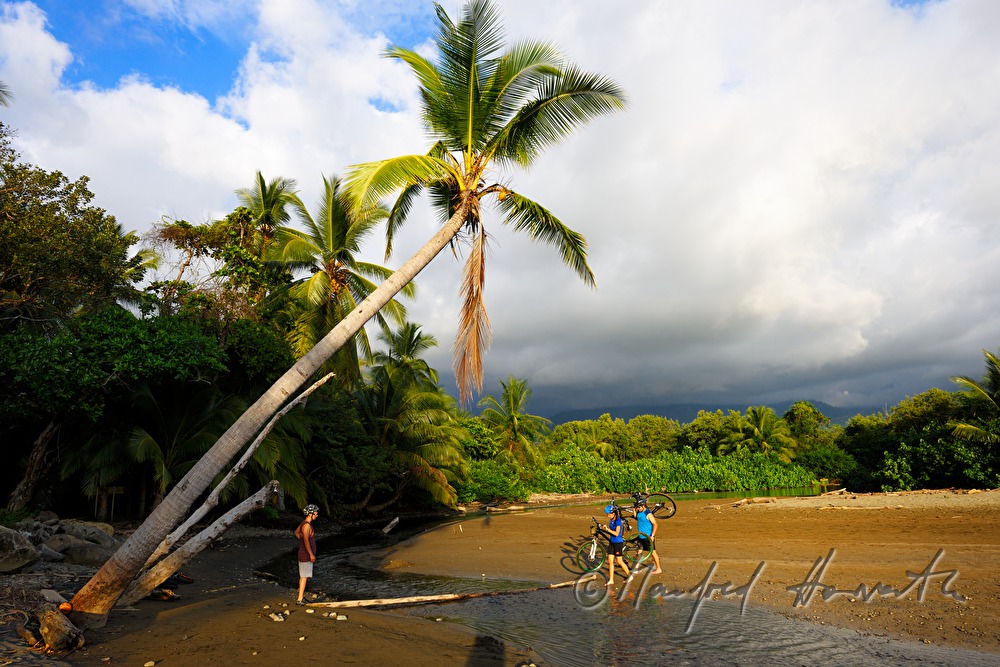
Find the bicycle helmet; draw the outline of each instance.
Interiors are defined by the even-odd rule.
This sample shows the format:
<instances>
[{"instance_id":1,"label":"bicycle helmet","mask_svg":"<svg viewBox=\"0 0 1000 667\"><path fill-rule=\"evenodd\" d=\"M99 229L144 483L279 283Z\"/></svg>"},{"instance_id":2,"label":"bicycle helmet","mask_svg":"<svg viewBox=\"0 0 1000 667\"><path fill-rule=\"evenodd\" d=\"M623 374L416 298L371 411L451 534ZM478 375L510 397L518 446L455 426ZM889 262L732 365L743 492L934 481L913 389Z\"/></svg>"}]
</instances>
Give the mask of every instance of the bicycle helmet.
<instances>
[{"instance_id":1,"label":"bicycle helmet","mask_svg":"<svg viewBox=\"0 0 1000 667\"><path fill-rule=\"evenodd\" d=\"M640 497L635 500L634 507L646 506L647 502L645 498Z\"/></svg>"},{"instance_id":2,"label":"bicycle helmet","mask_svg":"<svg viewBox=\"0 0 1000 667\"><path fill-rule=\"evenodd\" d=\"M614 505L609 505L604 508L604 510L606 514L610 514L614 513L617 509Z\"/></svg>"},{"instance_id":3,"label":"bicycle helmet","mask_svg":"<svg viewBox=\"0 0 1000 667\"><path fill-rule=\"evenodd\" d=\"M303 511L306 516L319 513L319 507L314 504L310 504L305 507Z\"/></svg>"}]
</instances>

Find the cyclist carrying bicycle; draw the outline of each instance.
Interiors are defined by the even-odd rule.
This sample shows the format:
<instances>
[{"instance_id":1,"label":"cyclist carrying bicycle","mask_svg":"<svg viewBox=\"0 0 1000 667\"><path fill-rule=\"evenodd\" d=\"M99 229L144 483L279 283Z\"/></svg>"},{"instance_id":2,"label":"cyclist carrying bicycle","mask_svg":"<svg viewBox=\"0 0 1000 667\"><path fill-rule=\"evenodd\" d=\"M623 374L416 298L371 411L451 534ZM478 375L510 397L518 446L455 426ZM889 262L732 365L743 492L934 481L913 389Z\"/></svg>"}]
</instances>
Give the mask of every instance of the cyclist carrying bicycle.
<instances>
[{"instance_id":1,"label":"cyclist carrying bicycle","mask_svg":"<svg viewBox=\"0 0 1000 667\"><path fill-rule=\"evenodd\" d=\"M635 514L637 523L637 529L639 533L639 538L652 557L655 567L653 574L660 574L662 571L658 555L655 546L655 537L658 527L657 521L652 511L648 509L646 499L640 495L636 494L633 510Z\"/></svg>"},{"instance_id":2,"label":"cyclist carrying bicycle","mask_svg":"<svg viewBox=\"0 0 1000 667\"><path fill-rule=\"evenodd\" d=\"M605 507L605 512L609 517L608 529L610 533L609 537L610 547L613 556L609 560L609 577L608 586L614 585L614 577L615 563L617 562L621 568L626 578L631 574L623 558L624 536L625 531L620 511L613 503Z\"/></svg>"}]
</instances>

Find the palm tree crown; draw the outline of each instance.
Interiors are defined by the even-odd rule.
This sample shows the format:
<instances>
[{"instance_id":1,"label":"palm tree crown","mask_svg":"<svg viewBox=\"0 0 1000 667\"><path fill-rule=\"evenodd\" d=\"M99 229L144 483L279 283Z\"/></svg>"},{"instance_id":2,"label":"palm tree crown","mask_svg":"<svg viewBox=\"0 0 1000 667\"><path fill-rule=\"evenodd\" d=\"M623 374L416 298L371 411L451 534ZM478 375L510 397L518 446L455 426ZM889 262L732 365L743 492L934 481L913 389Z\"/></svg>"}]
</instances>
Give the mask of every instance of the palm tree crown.
<instances>
[{"instance_id":1,"label":"palm tree crown","mask_svg":"<svg viewBox=\"0 0 1000 667\"><path fill-rule=\"evenodd\" d=\"M316 214L312 215L296 195L291 194L287 200L304 230L282 225L275 227L277 246L271 256L294 273L303 274L291 287L293 327L288 338L297 356L304 355L349 312L377 287L370 279L382 282L391 274L391 270L378 265L360 261L357 257L363 240L388 213L382 206L352 207L343 195L338 177L324 178L323 189ZM339 353L338 373L341 381L350 384L359 377L356 347L348 346ZM388 328L383 313L398 322L404 321L405 309L393 299L375 317L384 331ZM366 356L370 356L370 345L363 329L358 332L357 341ZM414 288L408 284L403 293L412 296ZM272 217L280 219L276 211Z\"/></svg>"},{"instance_id":2,"label":"palm tree crown","mask_svg":"<svg viewBox=\"0 0 1000 667\"><path fill-rule=\"evenodd\" d=\"M624 94L616 84L603 76L586 73L565 62L553 46L537 41L522 41L503 51L503 31L496 7L488 0L469 0L456 23L438 6L437 62L432 62L414 51L391 46L385 55L406 63L419 80L424 125L435 143L427 155L409 155L355 166L348 177L348 188L357 200L378 199L400 192L387 224L387 257L392 251L392 240L417 196L426 190L446 227L455 229L446 240L453 243L457 236L470 245L461 286L463 304L455 348L454 368L462 402L470 402L473 388L482 389L482 357L490 340L490 326L483 299L487 237L482 220L482 201L492 194L504 224L558 248L562 258L588 285L594 286L594 277L588 265L584 238L539 204L512 190L508 184L494 180L493 169L529 165L547 148L593 118L625 108Z\"/></svg>"}]
</instances>

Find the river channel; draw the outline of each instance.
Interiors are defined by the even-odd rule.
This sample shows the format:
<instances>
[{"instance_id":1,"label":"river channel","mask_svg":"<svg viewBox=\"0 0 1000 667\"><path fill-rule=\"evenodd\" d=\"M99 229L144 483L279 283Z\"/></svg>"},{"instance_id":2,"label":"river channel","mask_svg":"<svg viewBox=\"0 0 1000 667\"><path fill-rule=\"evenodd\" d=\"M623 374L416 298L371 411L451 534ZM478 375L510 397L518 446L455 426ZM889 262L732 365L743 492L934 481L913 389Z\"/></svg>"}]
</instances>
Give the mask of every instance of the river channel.
<instances>
[{"instance_id":1,"label":"river channel","mask_svg":"<svg viewBox=\"0 0 1000 667\"><path fill-rule=\"evenodd\" d=\"M485 596L460 601L392 608L394 613L465 625L481 633L535 650L547 665L561 667L679 665L857 665L879 667L919 665L1000 665L997 655L862 635L854 631L788 619L777 613L728 600L649 599L639 594L620 601L605 594L603 583L511 595ZM443 520L402 521L387 538L377 529L323 538L319 547L320 558L310 590L323 591L330 599L345 600L508 590L539 587L538 581L486 580L376 570L363 566L366 554L444 524ZM285 557L268 568L288 582L295 582L294 564Z\"/></svg>"}]
</instances>

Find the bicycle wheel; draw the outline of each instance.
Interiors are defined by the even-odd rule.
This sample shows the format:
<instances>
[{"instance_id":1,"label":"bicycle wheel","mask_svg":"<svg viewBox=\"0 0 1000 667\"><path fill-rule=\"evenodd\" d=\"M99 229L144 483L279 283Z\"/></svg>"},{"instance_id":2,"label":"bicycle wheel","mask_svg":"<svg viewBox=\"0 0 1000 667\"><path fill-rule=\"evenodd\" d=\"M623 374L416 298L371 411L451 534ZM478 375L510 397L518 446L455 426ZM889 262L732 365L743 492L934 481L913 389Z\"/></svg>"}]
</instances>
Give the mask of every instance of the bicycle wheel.
<instances>
[{"instance_id":1,"label":"bicycle wheel","mask_svg":"<svg viewBox=\"0 0 1000 667\"><path fill-rule=\"evenodd\" d=\"M598 570L605 562L607 555L606 548L596 540L590 540L581 545L576 556L577 564L584 572L588 572Z\"/></svg>"},{"instance_id":2,"label":"bicycle wheel","mask_svg":"<svg viewBox=\"0 0 1000 667\"><path fill-rule=\"evenodd\" d=\"M634 505L633 499L629 498L624 498L620 499L615 499L611 501L611 504L618 508L622 510L632 510Z\"/></svg>"},{"instance_id":3,"label":"bicycle wheel","mask_svg":"<svg viewBox=\"0 0 1000 667\"><path fill-rule=\"evenodd\" d=\"M623 547L623 556L629 565L630 569L645 562L650 556L650 551L640 538L640 534L636 532L629 535L625 540Z\"/></svg>"},{"instance_id":4,"label":"bicycle wheel","mask_svg":"<svg viewBox=\"0 0 1000 667\"><path fill-rule=\"evenodd\" d=\"M670 519L676 512L676 505L673 499L669 495L657 493L658 494L651 494L647 499L647 506L651 511L654 516L658 519Z\"/></svg>"}]
</instances>

